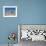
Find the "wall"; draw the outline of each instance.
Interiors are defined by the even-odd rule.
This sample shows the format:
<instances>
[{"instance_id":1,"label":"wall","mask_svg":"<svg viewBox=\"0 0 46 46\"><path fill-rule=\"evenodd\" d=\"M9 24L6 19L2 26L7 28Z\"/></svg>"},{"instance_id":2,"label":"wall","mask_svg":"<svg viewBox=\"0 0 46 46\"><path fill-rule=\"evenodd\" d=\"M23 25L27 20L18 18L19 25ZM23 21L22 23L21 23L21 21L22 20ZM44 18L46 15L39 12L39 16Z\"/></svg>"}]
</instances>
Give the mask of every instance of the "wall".
<instances>
[{"instance_id":1,"label":"wall","mask_svg":"<svg viewBox=\"0 0 46 46\"><path fill-rule=\"evenodd\" d=\"M18 31L17 32L17 28L18 18L13 17L15 18L10 17L12 18L7 18L3 17L3 6L18 6L18 0L0 0L0 44L7 44L9 42L8 38L8 34L11 32L16 32L16 36ZM17 38L15 42L18 43Z\"/></svg>"},{"instance_id":2,"label":"wall","mask_svg":"<svg viewBox=\"0 0 46 46\"><path fill-rule=\"evenodd\" d=\"M16 32L17 35L18 30L17 29L17 25L20 24L46 24L46 0L0 0L0 44L3 44L1 43L6 44L8 43L7 35L8 37L9 32L12 32L10 31L15 32ZM19 6L18 7L18 15L17 13L18 17L16 18L4 18L3 15L3 6L6 5L6 6L9 5L7 6L12 5L10 6L15 5ZM16 42L17 44L17 39Z\"/></svg>"},{"instance_id":3,"label":"wall","mask_svg":"<svg viewBox=\"0 0 46 46\"><path fill-rule=\"evenodd\" d=\"M20 3L21 3L20 6L21 10L19 11L23 11L21 13L20 23L25 24L46 24L46 20L45 22L46 16L46 0L21 0Z\"/></svg>"}]
</instances>

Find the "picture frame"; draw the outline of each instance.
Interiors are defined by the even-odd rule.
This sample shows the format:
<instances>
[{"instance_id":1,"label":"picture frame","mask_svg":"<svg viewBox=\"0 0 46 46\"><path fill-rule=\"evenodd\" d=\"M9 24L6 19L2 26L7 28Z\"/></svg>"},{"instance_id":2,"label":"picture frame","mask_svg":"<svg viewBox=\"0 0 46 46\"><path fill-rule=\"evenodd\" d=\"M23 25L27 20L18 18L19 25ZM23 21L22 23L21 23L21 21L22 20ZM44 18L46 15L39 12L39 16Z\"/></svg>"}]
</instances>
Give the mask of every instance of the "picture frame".
<instances>
[{"instance_id":1,"label":"picture frame","mask_svg":"<svg viewBox=\"0 0 46 46\"><path fill-rule=\"evenodd\" d=\"M3 6L3 17L17 17L17 6Z\"/></svg>"},{"instance_id":2,"label":"picture frame","mask_svg":"<svg viewBox=\"0 0 46 46\"><path fill-rule=\"evenodd\" d=\"M20 43L22 40L28 40L31 39L32 41L46 41L46 24L18 24L18 43ZM25 39L24 37L21 39L22 36L22 32L24 30L24 31L27 31L28 30L28 36L29 38ZM32 31L33 33L31 34ZM34 31L36 31L35 33ZM25 33L23 32L23 34ZM38 38L38 37L40 37ZM29 34L30 34L30 35ZM24 36L24 35L23 36ZM38 35L39 35L39 36ZM30 36L30 37L29 36ZM33 37L32 36L33 36ZM37 36L37 37L36 37ZM32 37L32 38L31 38Z\"/></svg>"}]
</instances>

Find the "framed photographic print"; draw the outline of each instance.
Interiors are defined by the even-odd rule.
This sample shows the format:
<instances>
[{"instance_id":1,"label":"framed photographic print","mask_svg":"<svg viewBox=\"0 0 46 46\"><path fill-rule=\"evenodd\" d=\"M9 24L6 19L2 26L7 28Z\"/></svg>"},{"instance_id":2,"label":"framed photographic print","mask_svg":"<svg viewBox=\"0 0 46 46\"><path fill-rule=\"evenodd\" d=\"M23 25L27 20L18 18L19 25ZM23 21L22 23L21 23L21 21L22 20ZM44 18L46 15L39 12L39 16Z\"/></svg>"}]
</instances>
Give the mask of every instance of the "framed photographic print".
<instances>
[{"instance_id":1,"label":"framed photographic print","mask_svg":"<svg viewBox=\"0 0 46 46\"><path fill-rule=\"evenodd\" d=\"M18 24L18 42L19 42L24 43L24 39L25 40L28 41L26 40L37 41L46 41L46 24ZM23 45L24 45L24 44L23 43ZM22 42L22 41L23 41L23 42Z\"/></svg>"},{"instance_id":2,"label":"framed photographic print","mask_svg":"<svg viewBox=\"0 0 46 46\"><path fill-rule=\"evenodd\" d=\"M17 6L3 6L3 17L17 17Z\"/></svg>"}]
</instances>

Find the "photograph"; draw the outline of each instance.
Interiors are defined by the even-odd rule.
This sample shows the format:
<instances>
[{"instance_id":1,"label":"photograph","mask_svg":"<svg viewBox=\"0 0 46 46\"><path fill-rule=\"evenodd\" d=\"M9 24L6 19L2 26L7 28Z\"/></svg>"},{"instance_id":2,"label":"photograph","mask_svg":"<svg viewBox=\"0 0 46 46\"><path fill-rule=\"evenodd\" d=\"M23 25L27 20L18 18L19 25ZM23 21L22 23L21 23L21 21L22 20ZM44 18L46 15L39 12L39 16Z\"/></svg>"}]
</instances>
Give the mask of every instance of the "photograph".
<instances>
[{"instance_id":1,"label":"photograph","mask_svg":"<svg viewBox=\"0 0 46 46\"><path fill-rule=\"evenodd\" d=\"M17 6L3 6L3 17L17 17Z\"/></svg>"},{"instance_id":2,"label":"photograph","mask_svg":"<svg viewBox=\"0 0 46 46\"><path fill-rule=\"evenodd\" d=\"M42 24L44 25L40 24L42 25L38 24L18 24L18 41L20 44L18 45L23 46L27 46L25 45L31 46L33 42L36 42L38 43L41 42L39 43L44 42L46 41L46 25Z\"/></svg>"}]
</instances>

